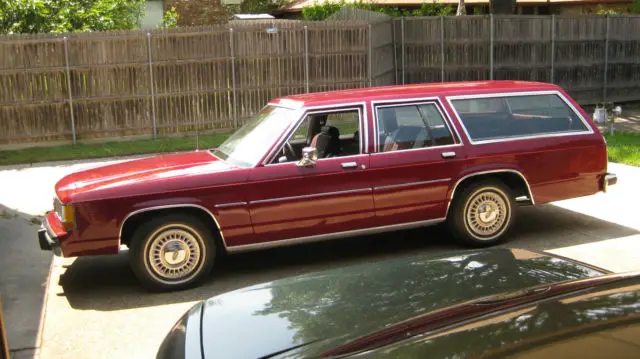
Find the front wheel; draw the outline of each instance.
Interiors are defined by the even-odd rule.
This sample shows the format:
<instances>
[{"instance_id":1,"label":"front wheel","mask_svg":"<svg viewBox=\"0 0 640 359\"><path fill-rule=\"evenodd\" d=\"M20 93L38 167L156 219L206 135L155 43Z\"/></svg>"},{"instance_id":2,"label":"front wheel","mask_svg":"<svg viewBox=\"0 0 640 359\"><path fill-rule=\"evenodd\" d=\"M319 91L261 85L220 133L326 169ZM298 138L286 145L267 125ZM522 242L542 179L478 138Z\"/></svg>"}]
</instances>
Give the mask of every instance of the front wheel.
<instances>
[{"instance_id":1,"label":"front wheel","mask_svg":"<svg viewBox=\"0 0 640 359\"><path fill-rule=\"evenodd\" d=\"M472 184L456 194L450 211L448 221L450 230L455 238L466 245L474 247L485 247L494 245L504 240L515 220L514 203L510 188L498 180L486 180Z\"/></svg>"},{"instance_id":2,"label":"front wheel","mask_svg":"<svg viewBox=\"0 0 640 359\"><path fill-rule=\"evenodd\" d=\"M211 231L199 220L190 216L178 214L171 214L152 219L145 223L134 233L131 243L130 263L133 271L144 287L153 291L164 291L181 290L196 285L209 274L213 266L215 254L215 243Z\"/></svg>"}]
</instances>

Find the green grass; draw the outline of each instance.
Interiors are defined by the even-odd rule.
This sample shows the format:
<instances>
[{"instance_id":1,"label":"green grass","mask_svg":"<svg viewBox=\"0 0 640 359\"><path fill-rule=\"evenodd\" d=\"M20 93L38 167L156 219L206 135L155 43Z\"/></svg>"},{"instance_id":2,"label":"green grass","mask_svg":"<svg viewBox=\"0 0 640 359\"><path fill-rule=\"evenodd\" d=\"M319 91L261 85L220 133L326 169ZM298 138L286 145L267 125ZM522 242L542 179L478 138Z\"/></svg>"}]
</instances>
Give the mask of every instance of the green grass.
<instances>
[{"instance_id":1,"label":"green grass","mask_svg":"<svg viewBox=\"0 0 640 359\"><path fill-rule=\"evenodd\" d=\"M0 150L0 166L5 165L25 164L52 161L99 158L154 153L185 151L195 149L195 136L167 138L153 140L149 139L88 144L66 145L50 147L34 147L12 150ZM226 133L199 135L199 149L214 148L221 144L229 135L227 132Z\"/></svg>"},{"instance_id":2,"label":"green grass","mask_svg":"<svg viewBox=\"0 0 640 359\"><path fill-rule=\"evenodd\" d=\"M609 158L610 161L636 166L640 166L640 133L620 132L616 132L613 136L608 134L605 135L607 141Z\"/></svg>"},{"instance_id":3,"label":"green grass","mask_svg":"<svg viewBox=\"0 0 640 359\"><path fill-rule=\"evenodd\" d=\"M34 147L15 150L0 150L0 165L6 165L25 164L52 161L100 158L141 154L185 151L195 149L195 136L186 137L166 138L154 140L136 140L89 144L66 145L51 147ZM640 166L640 133L617 132L612 136L606 133L610 161L636 166ZM201 149L218 147L229 135L228 133L200 135L199 145Z\"/></svg>"}]
</instances>

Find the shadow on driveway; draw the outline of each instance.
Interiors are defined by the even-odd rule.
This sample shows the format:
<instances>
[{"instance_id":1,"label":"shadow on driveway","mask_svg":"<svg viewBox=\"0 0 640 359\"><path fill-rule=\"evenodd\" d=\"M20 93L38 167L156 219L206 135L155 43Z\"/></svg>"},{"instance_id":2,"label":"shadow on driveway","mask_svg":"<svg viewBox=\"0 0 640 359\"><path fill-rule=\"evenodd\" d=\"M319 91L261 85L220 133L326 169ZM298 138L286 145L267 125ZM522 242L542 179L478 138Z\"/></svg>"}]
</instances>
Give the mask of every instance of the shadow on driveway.
<instances>
[{"instance_id":1,"label":"shadow on driveway","mask_svg":"<svg viewBox=\"0 0 640 359\"><path fill-rule=\"evenodd\" d=\"M454 243L443 224L434 227L396 232L382 235L361 237L272 249L224 257L219 260L210 278L201 286L187 291L168 293L148 293L141 289L128 265L128 257L126 252L116 256L78 258L62 273L59 283L65 292L57 294L66 297L72 308L82 310L112 311L195 301L246 286L290 276L326 269L402 256L462 249ZM511 234L511 240L500 246L544 250L593 242L637 234L636 230L551 205L532 208L519 208L517 223Z\"/></svg>"},{"instance_id":2,"label":"shadow on driveway","mask_svg":"<svg viewBox=\"0 0 640 359\"><path fill-rule=\"evenodd\" d=\"M40 250L37 240L37 230L40 225L30 222L32 216L12 210L0 204L0 294L6 323L8 344L11 351L40 347L39 336L41 324L41 316L44 303L46 286L51 262L52 253Z\"/></svg>"}]
</instances>

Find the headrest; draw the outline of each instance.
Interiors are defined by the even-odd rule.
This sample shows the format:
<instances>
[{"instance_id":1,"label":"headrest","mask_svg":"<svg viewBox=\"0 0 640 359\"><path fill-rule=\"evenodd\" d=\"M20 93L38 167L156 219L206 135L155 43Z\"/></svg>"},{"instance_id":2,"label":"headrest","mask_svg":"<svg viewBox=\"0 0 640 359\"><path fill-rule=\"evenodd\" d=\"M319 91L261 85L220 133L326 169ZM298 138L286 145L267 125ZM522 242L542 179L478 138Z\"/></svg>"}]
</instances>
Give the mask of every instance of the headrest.
<instances>
[{"instance_id":1,"label":"headrest","mask_svg":"<svg viewBox=\"0 0 640 359\"><path fill-rule=\"evenodd\" d=\"M338 137L339 135L339 131L336 127L330 126L323 126L321 129L321 133L329 135L333 137Z\"/></svg>"},{"instance_id":2,"label":"headrest","mask_svg":"<svg viewBox=\"0 0 640 359\"><path fill-rule=\"evenodd\" d=\"M395 110L394 108L383 108L378 110L378 116L383 126L384 132L389 133L394 131L398 128Z\"/></svg>"}]
</instances>

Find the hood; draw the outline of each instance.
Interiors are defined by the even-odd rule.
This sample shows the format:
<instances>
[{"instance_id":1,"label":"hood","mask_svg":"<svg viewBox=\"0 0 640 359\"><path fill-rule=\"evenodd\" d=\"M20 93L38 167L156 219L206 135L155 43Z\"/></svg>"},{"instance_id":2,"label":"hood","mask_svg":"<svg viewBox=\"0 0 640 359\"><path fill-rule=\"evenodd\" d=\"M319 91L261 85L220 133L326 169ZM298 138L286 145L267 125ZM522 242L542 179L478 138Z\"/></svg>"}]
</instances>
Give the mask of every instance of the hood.
<instances>
[{"instance_id":1,"label":"hood","mask_svg":"<svg viewBox=\"0 0 640 359\"><path fill-rule=\"evenodd\" d=\"M323 352L370 333L378 331L389 325L469 300L538 285L602 275L601 270L550 255L516 249L487 249L435 255L427 255L349 267L279 280L246 288L216 296L203 302L202 331L202 344L205 358L228 357L239 358L256 358L281 354L283 358L317 357Z\"/></svg>"},{"instance_id":2,"label":"hood","mask_svg":"<svg viewBox=\"0 0 640 359\"><path fill-rule=\"evenodd\" d=\"M185 153L155 156L108 165L73 173L62 178L55 186L56 194L62 203L67 203L73 198L97 191L116 189L138 184L144 184L157 188L158 181L230 170L232 166L220 160L207 151L196 151Z\"/></svg>"}]
</instances>

